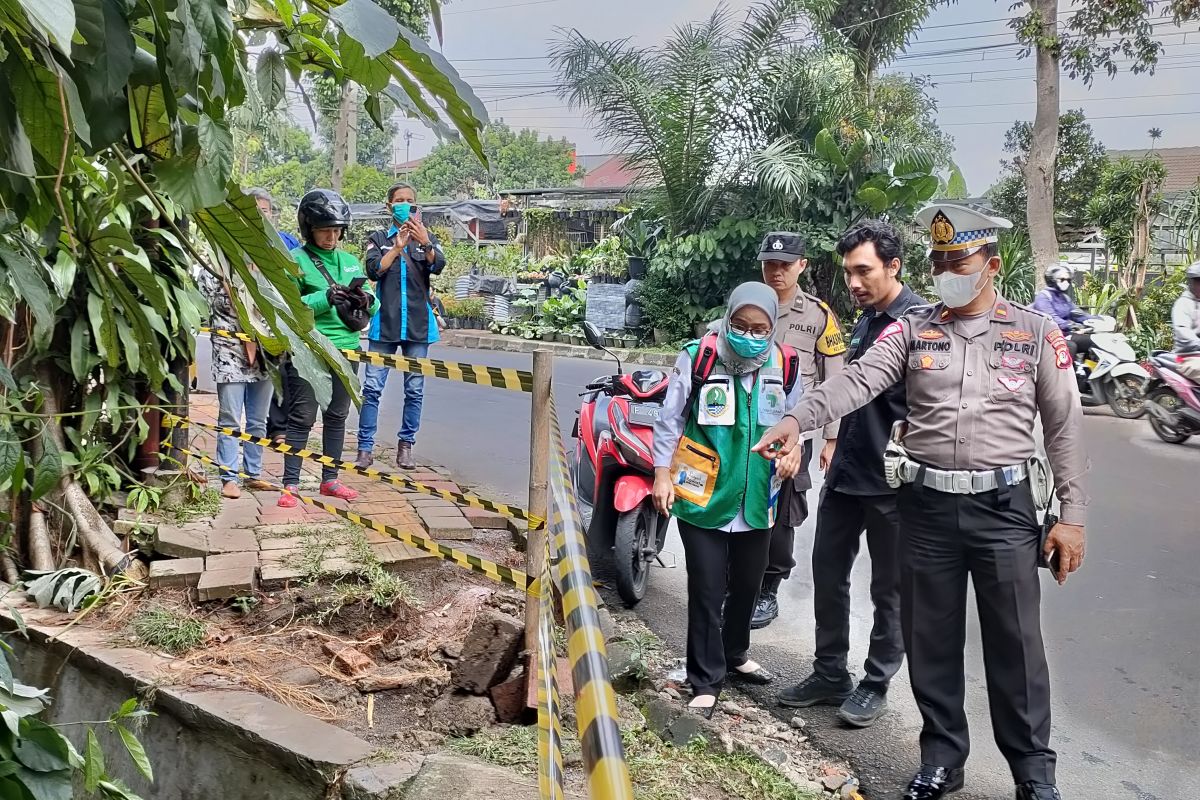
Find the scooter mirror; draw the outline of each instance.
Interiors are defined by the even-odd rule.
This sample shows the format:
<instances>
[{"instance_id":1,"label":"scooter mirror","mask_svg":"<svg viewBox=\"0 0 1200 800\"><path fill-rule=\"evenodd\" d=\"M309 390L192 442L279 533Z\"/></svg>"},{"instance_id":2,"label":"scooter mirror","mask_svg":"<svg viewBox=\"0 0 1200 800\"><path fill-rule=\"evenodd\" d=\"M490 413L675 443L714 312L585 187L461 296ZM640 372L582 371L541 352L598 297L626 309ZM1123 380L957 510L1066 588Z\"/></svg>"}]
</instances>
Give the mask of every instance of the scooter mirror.
<instances>
[{"instance_id":1,"label":"scooter mirror","mask_svg":"<svg viewBox=\"0 0 1200 800\"><path fill-rule=\"evenodd\" d=\"M584 322L583 327L585 339L590 346L596 349L604 350L603 339L603 335L593 322Z\"/></svg>"}]
</instances>

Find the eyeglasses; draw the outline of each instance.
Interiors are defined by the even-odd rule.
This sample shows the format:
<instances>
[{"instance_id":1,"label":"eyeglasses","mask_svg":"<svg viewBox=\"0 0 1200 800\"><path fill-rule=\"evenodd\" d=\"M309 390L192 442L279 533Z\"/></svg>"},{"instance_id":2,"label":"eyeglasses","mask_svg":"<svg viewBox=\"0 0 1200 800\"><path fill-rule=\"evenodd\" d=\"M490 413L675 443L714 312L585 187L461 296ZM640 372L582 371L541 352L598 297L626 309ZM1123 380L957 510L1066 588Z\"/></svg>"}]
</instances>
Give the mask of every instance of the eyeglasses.
<instances>
[{"instance_id":1,"label":"eyeglasses","mask_svg":"<svg viewBox=\"0 0 1200 800\"><path fill-rule=\"evenodd\" d=\"M769 327L765 329L761 328L754 329L744 328L735 324L730 324L730 331L735 334L748 337L757 340L767 340L771 335L772 331Z\"/></svg>"}]
</instances>

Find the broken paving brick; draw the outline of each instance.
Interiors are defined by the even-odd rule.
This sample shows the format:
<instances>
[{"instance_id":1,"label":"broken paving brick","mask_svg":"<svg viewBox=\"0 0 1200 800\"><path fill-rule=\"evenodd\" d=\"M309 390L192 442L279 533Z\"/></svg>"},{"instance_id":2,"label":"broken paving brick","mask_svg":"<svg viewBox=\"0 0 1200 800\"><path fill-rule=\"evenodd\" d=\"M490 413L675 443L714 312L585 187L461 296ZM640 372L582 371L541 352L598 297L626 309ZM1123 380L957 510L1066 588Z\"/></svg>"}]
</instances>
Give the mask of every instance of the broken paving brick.
<instances>
[{"instance_id":1,"label":"broken paving brick","mask_svg":"<svg viewBox=\"0 0 1200 800\"><path fill-rule=\"evenodd\" d=\"M200 602L223 599L228 599L245 595L253 591L255 587L255 570L251 568L238 568L225 570L206 570L200 577L197 587Z\"/></svg>"},{"instance_id":2,"label":"broken paving brick","mask_svg":"<svg viewBox=\"0 0 1200 800\"><path fill-rule=\"evenodd\" d=\"M265 587L276 588L290 581L303 579L307 577L307 573L301 569L278 563L264 563L260 569L260 583Z\"/></svg>"},{"instance_id":3,"label":"broken paving brick","mask_svg":"<svg viewBox=\"0 0 1200 800\"><path fill-rule=\"evenodd\" d=\"M513 667L523 644L524 626L515 618L489 610L478 615L464 642L460 659L453 669L452 680L455 687L481 695L507 678Z\"/></svg>"},{"instance_id":4,"label":"broken paving brick","mask_svg":"<svg viewBox=\"0 0 1200 800\"><path fill-rule=\"evenodd\" d=\"M455 540L471 540L474 535L474 529L468 521L462 517L457 518L445 517L431 517L421 519L429 536L434 539Z\"/></svg>"},{"instance_id":5,"label":"broken paving brick","mask_svg":"<svg viewBox=\"0 0 1200 800\"><path fill-rule=\"evenodd\" d=\"M204 523L192 523L184 526L160 526L156 533L154 549L158 554L180 558L203 557L208 553L208 525Z\"/></svg>"},{"instance_id":6,"label":"broken paving brick","mask_svg":"<svg viewBox=\"0 0 1200 800\"><path fill-rule=\"evenodd\" d=\"M358 676L376 667L375 661L353 647L335 642L326 642L323 648L325 652L333 658L334 664L351 676Z\"/></svg>"},{"instance_id":7,"label":"broken paving brick","mask_svg":"<svg viewBox=\"0 0 1200 800\"><path fill-rule=\"evenodd\" d=\"M467 520L477 529L490 530L503 530L507 529L507 522L505 517L496 513L482 509L472 508L465 508L462 513Z\"/></svg>"},{"instance_id":8,"label":"broken paving brick","mask_svg":"<svg viewBox=\"0 0 1200 800\"><path fill-rule=\"evenodd\" d=\"M242 569L247 568L253 569L259 567L259 553L255 551L247 551L208 556L206 563L207 569L212 570Z\"/></svg>"},{"instance_id":9,"label":"broken paving brick","mask_svg":"<svg viewBox=\"0 0 1200 800\"><path fill-rule=\"evenodd\" d=\"M199 579L205 568L205 559L200 557L185 558L154 561L150 564L149 575L149 584L151 589L174 588L189 588L197 586Z\"/></svg>"},{"instance_id":10,"label":"broken paving brick","mask_svg":"<svg viewBox=\"0 0 1200 800\"><path fill-rule=\"evenodd\" d=\"M240 528L213 528L208 535L208 552L217 554L224 553L238 553L258 550L258 540L252 530Z\"/></svg>"}]
</instances>

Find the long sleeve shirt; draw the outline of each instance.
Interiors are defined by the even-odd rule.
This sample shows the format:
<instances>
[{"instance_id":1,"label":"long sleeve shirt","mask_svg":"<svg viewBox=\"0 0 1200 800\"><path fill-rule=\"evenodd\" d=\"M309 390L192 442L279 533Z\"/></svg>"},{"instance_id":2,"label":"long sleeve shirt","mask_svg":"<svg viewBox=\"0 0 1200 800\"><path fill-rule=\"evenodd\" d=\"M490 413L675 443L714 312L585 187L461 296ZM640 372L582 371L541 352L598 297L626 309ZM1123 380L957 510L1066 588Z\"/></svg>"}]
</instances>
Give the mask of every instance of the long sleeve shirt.
<instances>
[{"instance_id":1,"label":"long sleeve shirt","mask_svg":"<svg viewBox=\"0 0 1200 800\"><path fill-rule=\"evenodd\" d=\"M1026 462L1036 451L1033 435L1036 415L1042 420L1045 449L1052 468L1062 522L1083 525L1086 513L1085 479L1089 466L1084 446L1082 413L1069 349L1061 332L1047 317L998 298L989 313L975 320L961 319L941 304L918 308L886 328L866 354L803 399L789 414L797 419L801 431L813 430L864 405L900 379L906 383L909 428L903 442L912 459L939 469L985 471Z\"/></svg>"},{"instance_id":2,"label":"long sleeve shirt","mask_svg":"<svg viewBox=\"0 0 1200 800\"><path fill-rule=\"evenodd\" d=\"M372 321L367 337L373 341L394 343L407 342L433 343L439 339L439 331L430 300L431 288L431 276L439 273L445 268L446 262L438 239L430 232L430 247L423 252L415 241L410 241L403 251L385 271L382 267L382 258L394 245L394 239L384 230L370 234L364 258L367 275L376 282L379 308Z\"/></svg>"},{"instance_id":3,"label":"long sleeve shirt","mask_svg":"<svg viewBox=\"0 0 1200 800\"><path fill-rule=\"evenodd\" d=\"M1067 334L1073 325L1088 320L1092 316L1074 303L1069 294L1047 287L1038 293L1033 303L1032 308L1052 318L1062 333Z\"/></svg>"},{"instance_id":4,"label":"long sleeve shirt","mask_svg":"<svg viewBox=\"0 0 1200 800\"><path fill-rule=\"evenodd\" d=\"M1183 353L1200 352L1200 300L1189 290L1185 289L1184 293L1173 304L1171 314L1171 325L1174 341L1175 351Z\"/></svg>"},{"instance_id":5,"label":"long sleeve shirt","mask_svg":"<svg viewBox=\"0 0 1200 800\"><path fill-rule=\"evenodd\" d=\"M654 467L659 468L670 468L692 410L687 405L692 390L691 379L693 364L690 354L685 350L678 355L669 383L667 394L658 420L654 427L653 445ZM804 389L802 380L797 380L786 396L784 408L793 408L803 395ZM744 518L744 505L736 517L724 530L728 532L739 532L751 529ZM743 374L739 379L744 389L751 390L758 372Z\"/></svg>"},{"instance_id":6,"label":"long sleeve shirt","mask_svg":"<svg viewBox=\"0 0 1200 800\"><path fill-rule=\"evenodd\" d=\"M837 446L825 480L826 487L844 494L870 496L895 494L884 478L883 453L893 425L907 416L906 392L903 380L886 389L872 401L842 418ZM855 325L851 335L848 363L856 361L866 353L887 326L903 317L911 308L926 304L925 300L905 285L893 302L882 312L869 307Z\"/></svg>"}]
</instances>

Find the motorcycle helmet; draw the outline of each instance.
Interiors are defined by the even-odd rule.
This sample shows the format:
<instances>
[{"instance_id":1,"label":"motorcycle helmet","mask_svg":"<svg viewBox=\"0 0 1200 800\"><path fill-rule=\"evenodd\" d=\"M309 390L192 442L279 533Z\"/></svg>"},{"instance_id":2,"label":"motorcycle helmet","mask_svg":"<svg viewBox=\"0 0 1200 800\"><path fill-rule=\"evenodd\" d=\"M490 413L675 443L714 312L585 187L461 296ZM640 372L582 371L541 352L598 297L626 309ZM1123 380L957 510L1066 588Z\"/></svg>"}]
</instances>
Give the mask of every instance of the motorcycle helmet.
<instances>
[{"instance_id":1,"label":"motorcycle helmet","mask_svg":"<svg viewBox=\"0 0 1200 800\"><path fill-rule=\"evenodd\" d=\"M298 227L302 237L306 242L311 241L313 228L338 227L342 229L343 236L351 221L350 207L338 193L328 189L312 189L300 199L297 215Z\"/></svg>"},{"instance_id":2,"label":"motorcycle helmet","mask_svg":"<svg viewBox=\"0 0 1200 800\"><path fill-rule=\"evenodd\" d=\"M1187 279L1191 280L1196 279L1200 279L1200 261L1196 261L1188 267L1185 274Z\"/></svg>"},{"instance_id":3,"label":"motorcycle helmet","mask_svg":"<svg viewBox=\"0 0 1200 800\"><path fill-rule=\"evenodd\" d=\"M1044 279L1047 286L1065 292L1071 288L1072 276L1071 270L1064 266L1056 265L1046 269L1044 273Z\"/></svg>"}]
</instances>

